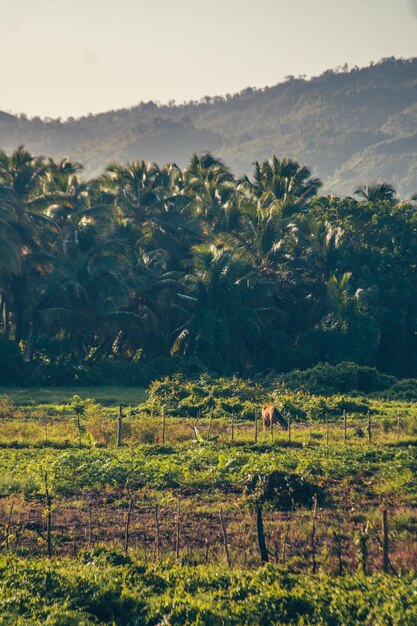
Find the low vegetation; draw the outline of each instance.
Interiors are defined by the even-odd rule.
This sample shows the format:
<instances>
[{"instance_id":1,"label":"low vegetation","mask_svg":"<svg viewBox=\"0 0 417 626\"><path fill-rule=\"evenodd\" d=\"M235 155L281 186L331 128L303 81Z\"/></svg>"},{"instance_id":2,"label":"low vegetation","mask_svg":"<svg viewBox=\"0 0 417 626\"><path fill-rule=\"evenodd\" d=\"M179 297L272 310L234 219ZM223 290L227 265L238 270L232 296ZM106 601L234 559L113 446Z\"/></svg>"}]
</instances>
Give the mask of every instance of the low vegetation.
<instances>
[{"instance_id":1,"label":"low vegetation","mask_svg":"<svg viewBox=\"0 0 417 626\"><path fill-rule=\"evenodd\" d=\"M282 381L219 378L205 375L190 380L176 376L153 382L148 391L120 388L101 391L101 401L69 390L62 404L56 390L16 390L0 400L0 623L69 625L74 624L231 624L414 624L417 614L415 598L417 433L417 411L412 403L356 394L315 395L285 387ZM272 400L290 420L290 431L275 429L261 430L260 407Z\"/></svg>"}]
</instances>

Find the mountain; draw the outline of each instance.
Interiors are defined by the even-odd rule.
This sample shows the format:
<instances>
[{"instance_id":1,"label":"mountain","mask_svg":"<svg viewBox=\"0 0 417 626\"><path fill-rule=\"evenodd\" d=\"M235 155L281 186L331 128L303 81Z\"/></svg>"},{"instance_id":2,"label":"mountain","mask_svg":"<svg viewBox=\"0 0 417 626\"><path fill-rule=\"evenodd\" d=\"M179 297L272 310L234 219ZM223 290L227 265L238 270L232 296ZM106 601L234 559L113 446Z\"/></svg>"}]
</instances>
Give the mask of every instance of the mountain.
<instances>
[{"instance_id":1,"label":"mountain","mask_svg":"<svg viewBox=\"0 0 417 626\"><path fill-rule=\"evenodd\" d=\"M251 173L253 160L266 160L273 154L294 158L310 167L325 182L325 191L340 194L350 194L359 184L382 181L391 182L404 198L417 191L417 58L407 59L388 58L364 68L329 70L311 79L288 77L285 82L263 89L248 88L237 94L211 98L179 105L159 105L153 102L141 103L134 107L65 121L17 116L0 112L0 147L9 152L22 143L34 153L60 158L66 155L85 164L87 176L97 175L111 160L126 161L136 159L152 160L162 163L173 161L181 166L188 162L192 152L211 151L225 160L237 174Z\"/></svg>"}]
</instances>

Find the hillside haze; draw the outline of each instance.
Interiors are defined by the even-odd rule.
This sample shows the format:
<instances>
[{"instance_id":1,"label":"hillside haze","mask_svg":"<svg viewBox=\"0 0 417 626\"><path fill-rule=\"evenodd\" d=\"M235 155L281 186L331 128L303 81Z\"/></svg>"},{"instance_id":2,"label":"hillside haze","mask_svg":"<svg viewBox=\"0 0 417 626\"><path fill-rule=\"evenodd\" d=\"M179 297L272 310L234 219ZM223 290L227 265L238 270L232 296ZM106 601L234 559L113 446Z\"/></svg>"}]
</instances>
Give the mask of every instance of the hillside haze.
<instances>
[{"instance_id":1,"label":"hillside haze","mask_svg":"<svg viewBox=\"0 0 417 626\"><path fill-rule=\"evenodd\" d=\"M238 94L211 98L179 105L172 104L160 106L153 102L141 103L134 107L65 121L35 118L29 119L0 111L0 148L10 151L22 143L30 151L59 159L66 155L84 163L88 177L99 174L110 161L149 160L162 164L171 160L182 166L188 162L192 153L210 151L223 159L237 174L251 173L254 160L265 160L273 154L294 158L310 167L324 182L325 191L340 194L350 194L361 183L386 181L392 183L404 198L417 191L417 58L402 60L390 58L362 69L329 71L310 80L290 77L283 83L263 89L246 89Z\"/></svg>"}]
</instances>

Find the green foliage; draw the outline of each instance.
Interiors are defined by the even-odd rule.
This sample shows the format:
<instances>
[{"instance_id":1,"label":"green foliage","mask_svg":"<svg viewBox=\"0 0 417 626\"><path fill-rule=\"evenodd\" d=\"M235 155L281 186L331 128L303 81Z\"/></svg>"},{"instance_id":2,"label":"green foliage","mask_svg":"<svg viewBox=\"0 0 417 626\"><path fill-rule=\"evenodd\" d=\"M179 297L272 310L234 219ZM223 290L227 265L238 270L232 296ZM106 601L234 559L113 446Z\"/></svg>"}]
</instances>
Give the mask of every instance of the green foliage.
<instances>
[{"instance_id":1,"label":"green foliage","mask_svg":"<svg viewBox=\"0 0 417 626\"><path fill-rule=\"evenodd\" d=\"M24 381L24 367L22 355L17 345L0 334L0 385L14 385L19 384Z\"/></svg>"},{"instance_id":2,"label":"green foliage","mask_svg":"<svg viewBox=\"0 0 417 626\"><path fill-rule=\"evenodd\" d=\"M2 395L0 398L0 419L8 419L15 418L20 416L19 411L17 411L11 399L8 395Z\"/></svg>"},{"instance_id":3,"label":"green foliage","mask_svg":"<svg viewBox=\"0 0 417 626\"><path fill-rule=\"evenodd\" d=\"M62 494L104 489L123 489L128 481L132 489L138 489L144 486L158 490L176 489L181 486L198 488L208 493L216 487L226 491L233 488L241 492L251 476L268 476L276 471L301 477L317 487L327 481L350 480L354 486L357 476L365 474L374 477L372 489L395 493L406 501L416 495L416 486L412 478L417 468L417 452L414 446L399 448L394 446L366 447L341 447L338 443L328 446L313 446L281 448L270 444L248 445L232 448L226 444L204 445L198 446L188 443L176 447L153 445L143 445L132 448L91 448L59 450L48 448L0 449L0 497L18 491L30 496L43 493L45 467L56 492Z\"/></svg>"},{"instance_id":4,"label":"green foliage","mask_svg":"<svg viewBox=\"0 0 417 626\"><path fill-rule=\"evenodd\" d=\"M255 162L252 176L236 178L223 162L209 154L193 154L186 168L138 161L110 164L100 178L86 181L80 177L81 164L65 159L58 163L35 156L21 147L10 154L0 150L0 251L0 290L2 337L0 341L0 363L3 384L20 382L30 385L96 385L103 384L146 385L157 378L177 373L194 376L209 370L221 375L247 377L267 371L282 372L310 368L325 362L340 368L336 372L312 372L311 381L324 394L332 392L383 390L390 385L374 368L399 377L416 375L416 301L413 289L417 279L417 231L414 202L401 202L388 183L362 189L360 199L317 196L322 184L305 165L284 157ZM203 408L195 397L184 403L184 413L197 415ZM224 398L225 410L250 414L251 406L232 406L232 398ZM401 70L408 73L408 63L400 63Z\"/></svg>"},{"instance_id":5,"label":"green foliage","mask_svg":"<svg viewBox=\"0 0 417 626\"><path fill-rule=\"evenodd\" d=\"M266 506L275 510L290 511L300 507L311 507L313 502L313 498L317 497L319 503L324 503L325 497L324 490L320 487L309 482L305 476L276 470L266 475L249 475L245 486L251 501L257 507L262 507Z\"/></svg>"},{"instance_id":6,"label":"green foliage","mask_svg":"<svg viewBox=\"0 0 417 626\"><path fill-rule=\"evenodd\" d=\"M238 626L239 624L272 626L277 623L295 625L314 623L323 626L330 623L348 626L394 623L411 626L417 619L417 603L415 593L415 578L411 576L392 577L387 575L333 577L322 575L315 576L290 573L276 566L270 565L253 571L229 570L216 566L171 566L167 564L147 565L133 561L126 562L122 556L109 552L107 557L103 552L88 562L76 562L66 558L58 563L3 556L0 561L0 618L6 623L64 626L99 624L117 624L121 626L147 625L165 623L175 626L210 625Z\"/></svg>"},{"instance_id":7,"label":"green foliage","mask_svg":"<svg viewBox=\"0 0 417 626\"><path fill-rule=\"evenodd\" d=\"M417 381L414 379L403 379L395 383L383 394L385 398L392 400L400 400L417 401Z\"/></svg>"},{"instance_id":8,"label":"green foliage","mask_svg":"<svg viewBox=\"0 0 417 626\"><path fill-rule=\"evenodd\" d=\"M293 389L302 388L310 393L326 395L356 391L365 394L387 390L393 386L396 382L396 377L380 373L376 368L357 365L356 363L343 362L337 365L332 365L324 363L317 364L315 367L302 371L296 370L279 378L287 388Z\"/></svg>"},{"instance_id":9,"label":"green foliage","mask_svg":"<svg viewBox=\"0 0 417 626\"><path fill-rule=\"evenodd\" d=\"M328 417L336 416L340 417L343 411L355 414L366 414L369 409L369 403L365 400L342 395L323 396L315 395L300 391L296 392L290 392L280 388L273 393L275 406L285 415L290 412L292 418L296 421L308 422L317 421L324 421Z\"/></svg>"},{"instance_id":10,"label":"green foliage","mask_svg":"<svg viewBox=\"0 0 417 626\"><path fill-rule=\"evenodd\" d=\"M149 390L149 399L144 407L150 414L156 409L160 411L164 406L167 414L178 417L194 417L211 415L215 418L233 414L240 419L253 420L255 413L266 400L269 395L260 384L256 384L249 380L245 380L235 377L230 378L216 377L205 374L199 378L187 379L181 376L167 377L151 384Z\"/></svg>"}]
</instances>

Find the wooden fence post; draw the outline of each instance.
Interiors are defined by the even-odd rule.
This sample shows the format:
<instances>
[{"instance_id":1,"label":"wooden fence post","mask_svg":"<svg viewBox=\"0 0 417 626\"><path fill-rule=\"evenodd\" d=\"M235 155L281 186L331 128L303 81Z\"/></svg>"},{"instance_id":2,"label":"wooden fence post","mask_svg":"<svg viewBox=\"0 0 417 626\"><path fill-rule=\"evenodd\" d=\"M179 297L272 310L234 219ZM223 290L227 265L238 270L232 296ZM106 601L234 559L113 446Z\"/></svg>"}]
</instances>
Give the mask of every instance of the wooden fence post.
<instances>
[{"instance_id":1,"label":"wooden fence post","mask_svg":"<svg viewBox=\"0 0 417 626\"><path fill-rule=\"evenodd\" d=\"M117 440L117 447L121 447L122 443L122 420L123 416L122 411L122 405L119 405L118 417L118 421Z\"/></svg>"},{"instance_id":2,"label":"wooden fence post","mask_svg":"<svg viewBox=\"0 0 417 626\"><path fill-rule=\"evenodd\" d=\"M208 563L209 551L209 541L207 537L205 540L205 559L204 559L206 564Z\"/></svg>"},{"instance_id":3,"label":"wooden fence post","mask_svg":"<svg viewBox=\"0 0 417 626\"><path fill-rule=\"evenodd\" d=\"M287 543L289 531L289 524L287 524L284 531L282 538L282 548L281 561L284 566L286 563Z\"/></svg>"},{"instance_id":4,"label":"wooden fence post","mask_svg":"<svg viewBox=\"0 0 417 626\"><path fill-rule=\"evenodd\" d=\"M178 497L177 506L176 529L176 536L175 549L176 561L180 560L179 559L179 551L180 531L180 500Z\"/></svg>"},{"instance_id":5,"label":"wooden fence post","mask_svg":"<svg viewBox=\"0 0 417 626\"><path fill-rule=\"evenodd\" d=\"M258 542L261 558L262 564L269 562L269 555L268 550L266 544L264 529L262 511L262 507L258 505L257 510L257 532Z\"/></svg>"},{"instance_id":6,"label":"wooden fence post","mask_svg":"<svg viewBox=\"0 0 417 626\"><path fill-rule=\"evenodd\" d=\"M16 492L12 499L11 505L9 511L7 522L4 535L5 537L4 542L7 552L9 549L9 543L10 531L12 519L13 512L17 496Z\"/></svg>"},{"instance_id":7,"label":"wooden fence post","mask_svg":"<svg viewBox=\"0 0 417 626\"><path fill-rule=\"evenodd\" d=\"M346 411L345 409L343 413L344 431L344 442L346 445L347 439L347 420Z\"/></svg>"},{"instance_id":8,"label":"wooden fence post","mask_svg":"<svg viewBox=\"0 0 417 626\"><path fill-rule=\"evenodd\" d=\"M160 537L159 516L159 509L158 504L156 504L155 509L155 517L156 537L156 550L157 558L159 558L160 554L161 544Z\"/></svg>"},{"instance_id":9,"label":"wooden fence post","mask_svg":"<svg viewBox=\"0 0 417 626\"><path fill-rule=\"evenodd\" d=\"M363 525L359 535L359 543L358 541L359 549L359 553L360 563L362 570L362 572L365 576L368 575L368 557L369 553L368 544L369 535L368 537L369 525L369 521Z\"/></svg>"},{"instance_id":10,"label":"wooden fence post","mask_svg":"<svg viewBox=\"0 0 417 626\"><path fill-rule=\"evenodd\" d=\"M400 414L398 410L397 412L397 442L401 441L400 440L401 426L400 418Z\"/></svg>"},{"instance_id":11,"label":"wooden fence post","mask_svg":"<svg viewBox=\"0 0 417 626\"><path fill-rule=\"evenodd\" d=\"M255 414L254 429L254 438L256 444L258 441L258 423L257 410L255 410Z\"/></svg>"},{"instance_id":12,"label":"wooden fence post","mask_svg":"<svg viewBox=\"0 0 417 626\"><path fill-rule=\"evenodd\" d=\"M231 567L231 562L228 544L227 532L225 522L223 516L223 512L221 508L219 514L219 515L222 532L223 542L226 560L228 567Z\"/></svg>"},{"instance_id":13,"label":"wooden fence post","mask_svg":"<svg viewBox=\"0 0 417 626\"><path fill-rule=\"evenodd\" d=\"M52 531L52 499L49 488L49 482L47 470L44 475L45 494L46 504L46 516L47 526L46 530L47 534L47 555L50 559L52 555L52 539L51 535Z\"/></svg>"},{"instance_id":14,"label":"wooden fence post","mask_svg":"<svg viewBox=\"0 0 417 626\"><path fill-rule=\"evenodd\" d=\"M211 433L212 424L213 414L213 408L212 406L210 413L209 423L207 437L209 440Z\"/></svg>"},{"instance_id":15,"label":"wooden fence post","mask_svg":"<svg viewBox=\"0 0 417 626\"><path fill-rule=\"evenodd\" d=\"M166 415L165 406L163 406L162 409L162 445L165 445L166 431Z\"/></svg>"},{"instance_id":16,"label":"wooden fence post","mask_svg":"<svg viewBox=\"0 0 417 626\"><path fill-rule=\"evenodd\" d=\"M316 531L317 509L317 495L315 494L313 498L313 520L311 538L312 562L312 573L315 574L317 573L316 548Z\"/></svg>"},{"instance_id":17,"label":"wooden fence post","mask_svg":"<svg viewBox=\"0 0 417 626\"><path fill-rule=\"evenodd\" d=\"M126 518L125 527L124 549L126 555L128 554L129 540L130 523L132 510L133 508L133 498L131 494L129 492L129 505Z\"/></svg>"},{"instance_id":18,"label":"wooden fence post","mask_svg":"<svg viewBox=\"0 0 417 626\"><path fill-rule=\"evenodd\" d=\"M90 501L88 504L88 549L91 550L93 545L92 521L92 504Z\"/></svg>"},{"instance_id":19,"label":"wooden fence post","mask_svg":"<svg viewBox=\"0 0 417 626\"><path fill-rule=\"evenodd\" d=\"M389 573L389 569L390 564L389 557L389 536L388 517L388 513L385 508L382 513L383 513L383 569L384 573Z\"/></svg>"}]
</instances>

